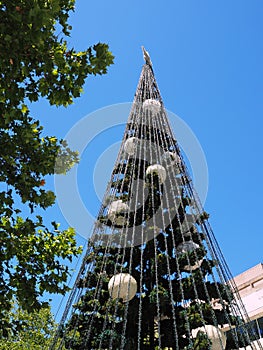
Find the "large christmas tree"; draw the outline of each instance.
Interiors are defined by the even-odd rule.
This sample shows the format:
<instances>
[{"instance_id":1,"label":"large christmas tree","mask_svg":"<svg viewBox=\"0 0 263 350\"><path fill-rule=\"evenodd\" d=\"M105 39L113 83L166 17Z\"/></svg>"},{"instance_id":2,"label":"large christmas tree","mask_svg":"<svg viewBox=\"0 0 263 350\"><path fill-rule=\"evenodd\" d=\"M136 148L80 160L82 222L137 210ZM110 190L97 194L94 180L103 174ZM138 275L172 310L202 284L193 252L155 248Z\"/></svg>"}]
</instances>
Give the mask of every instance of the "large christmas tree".
<instances>
[{"instance_id":1,"label":"large christmas tree","mask_svg":"<svg viewBox=\"0 0 263 350\"><path fill-rule=\"evenodd\" d=\"M173 135L155 79L149 55L144 51L146 62L143 67L121 146L103 201L92 236L88 243L87 252L52 347L62 349L123 349L128 350L185 349L237 349L251 343L250 334L244 319L245 311L240 309L243 303L236 303L238 295L234 298L235 287L228 269L208 222L208 214L204 211L196 194L176 140ZM250 348L257 349L253 343Z\"/></svg>"}]
</instances>

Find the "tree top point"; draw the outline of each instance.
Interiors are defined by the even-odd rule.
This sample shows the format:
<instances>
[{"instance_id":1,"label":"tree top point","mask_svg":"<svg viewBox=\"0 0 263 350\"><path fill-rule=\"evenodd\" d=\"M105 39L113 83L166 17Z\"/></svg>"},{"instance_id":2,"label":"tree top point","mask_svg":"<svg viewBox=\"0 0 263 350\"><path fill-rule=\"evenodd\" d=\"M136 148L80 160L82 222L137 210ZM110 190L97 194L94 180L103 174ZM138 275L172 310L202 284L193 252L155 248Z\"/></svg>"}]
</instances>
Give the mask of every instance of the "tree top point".
<instances>
[{"instance_id":1,"label":"tree top point","mask_svg":"<svg viewBox=\"0 0 263 350\"><path fill-rule=\"evenodd\" d=\"M143 52L143 56L146 64L150 65L152 68L152 64L149 53L148 53L144 47L145 46L141 46Z\"/></svg>"}]
</instances>

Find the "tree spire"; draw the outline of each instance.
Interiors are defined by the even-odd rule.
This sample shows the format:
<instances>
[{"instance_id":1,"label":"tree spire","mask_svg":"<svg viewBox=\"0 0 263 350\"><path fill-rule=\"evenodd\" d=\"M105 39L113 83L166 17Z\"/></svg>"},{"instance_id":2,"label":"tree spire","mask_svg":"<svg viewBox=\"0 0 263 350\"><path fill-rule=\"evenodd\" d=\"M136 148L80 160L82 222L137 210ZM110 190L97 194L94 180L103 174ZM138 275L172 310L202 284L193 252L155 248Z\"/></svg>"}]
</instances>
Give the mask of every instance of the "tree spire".
<instances>
[{"instance_id":1,"label":"tree spire","mask_svg":"<svg viewBox=\"0 0 263 350\"><path fill-rule=\"evenodd\" d=\"M146 64L150 65L152 68L152 64L149 53L145 50L144 46L142 46L143 56Z\"/></svg>"}]
</instances>

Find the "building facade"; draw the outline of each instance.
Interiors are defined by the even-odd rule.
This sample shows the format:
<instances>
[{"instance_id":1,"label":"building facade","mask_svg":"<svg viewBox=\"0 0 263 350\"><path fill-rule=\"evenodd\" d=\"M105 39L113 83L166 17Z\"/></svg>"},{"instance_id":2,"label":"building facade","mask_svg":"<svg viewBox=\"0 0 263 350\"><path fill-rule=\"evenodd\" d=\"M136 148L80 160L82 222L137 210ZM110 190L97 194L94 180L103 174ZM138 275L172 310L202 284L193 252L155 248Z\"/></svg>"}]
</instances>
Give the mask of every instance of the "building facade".
<instances>
[{"instance_id":1,"label":"building facade","mask_svg":"<svg viewBox=\"0 0 263 350\"><path fill-rule=\"evenodd\" d=\"M252 334L252 339L259 340L263 347L263 264L260 263L233 278L236 285L244 305L249 317L251 326ZM248 349L251 347L241 348L244 349Z\"/></svg>"}]
</instances>

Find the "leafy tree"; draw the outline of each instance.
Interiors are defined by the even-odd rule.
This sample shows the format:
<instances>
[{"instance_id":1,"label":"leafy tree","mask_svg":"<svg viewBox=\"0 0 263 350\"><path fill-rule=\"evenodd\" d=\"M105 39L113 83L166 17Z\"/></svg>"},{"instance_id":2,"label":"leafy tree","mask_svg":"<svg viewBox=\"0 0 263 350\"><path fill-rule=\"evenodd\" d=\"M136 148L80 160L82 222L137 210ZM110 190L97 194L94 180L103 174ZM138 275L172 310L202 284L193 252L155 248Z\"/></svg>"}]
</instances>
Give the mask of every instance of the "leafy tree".
<instances>
[{"instance_id":1,"label":"leafy tree","mask_svg":"<svg viewBox=\"0 0 263 350\"><path fill-rule=\"evenodd\" d=\"M39 120L30 115L30 104L44 97L52 105L65 107L73 103L73 99L80 96L86 77L91 74L105 74L109 65L113 63L113 57L106 44L100 43L80 52L68 47L66 39L70 34L71 27L68 23L69 12L74 10L74 0L0 0L0 77L1 81L0 94L0 147L1 151L0 166L0 308L0 319L5 320L5 312L11 309L11 300L14 295L23 309L30 311L41 307L40 296L47 291L53 293L65 293L68 289L66 285L69 269L60 259L71 261L71 257L80 253L80 248L77 248L72 228L60 231L57 223L53 222L51 227L45 225L41 216L35 216L36 209L46 209L54 203L55 199L54 193L45 188L45 177L54 173L65 174L78 159L77 152L70 150L65 141L59 140L54 136L45 136ZM25 207L29 209L28 216L25 212ZM3 320L1 328L6 326Z\"/></svg>"},{"instance_id":2,"label":"leafy tree","mask_svg":"<svg viewBox=\"0 0 263 350\"><path fill-rule=\"evenodd\" d=\"M21 349L28 350L28 349L41 350L48 349L56 326L52 315L49 307L45 308L42 308L38 311L34 311L30 313L22 309L17 303L13 303L12 308L7 314L7 321L11 324L16 326L15 333L13 328L6 328L5 330L1 330L0 349L3 350L9 350L10 348L13 350Z\"/></svg>"}]
</instances>

